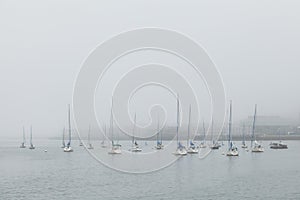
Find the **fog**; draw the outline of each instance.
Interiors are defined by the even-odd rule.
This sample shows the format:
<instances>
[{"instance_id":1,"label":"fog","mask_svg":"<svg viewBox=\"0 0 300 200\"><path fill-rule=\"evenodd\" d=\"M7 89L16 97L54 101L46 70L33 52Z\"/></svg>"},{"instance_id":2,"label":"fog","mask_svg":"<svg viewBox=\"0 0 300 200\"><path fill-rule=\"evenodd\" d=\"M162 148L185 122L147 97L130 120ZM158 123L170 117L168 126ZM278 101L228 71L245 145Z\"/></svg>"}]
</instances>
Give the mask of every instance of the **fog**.
<instances>
[{"instance_id":1,"label":"fog","mask_svg":"<svg viewBox=\"0 0 300 200\"><path fill-rule=\"evenodd\" d=\"M88 56L99 44L117 34L128 30L145 27L158 27L177 31L190 37L204 48L217 67L222 77L226 91L227 105L229 100L233 101L233 117L236 122L253 114L254 104L258 104L258 115L274 115L289 119L292 123L299 122L300 104L299 84L300 64L299 48L300 44L300 3L296 1L177 1L170 0L162 1L91 1L16 1L1 0L0 5L0 65L1 69L0 78L1 82L0 89L1 94L0 119L0 136L21 137L22 126L33 125L36 137L60 136L62 128L67 124L67 105L72 102L73 87L82 64ZM176 103L174 100L174 117L168 122L175 125ZM135 110L142 110L143 104L139 104ZM105 110L109 122L109 107ZM148 118L141 117L140 123ZM155 94L155 89L149 93ZM209 117L203 117L206 121ZM165 102L169 100L160 99Z\"/></svg>"}]
</instances>

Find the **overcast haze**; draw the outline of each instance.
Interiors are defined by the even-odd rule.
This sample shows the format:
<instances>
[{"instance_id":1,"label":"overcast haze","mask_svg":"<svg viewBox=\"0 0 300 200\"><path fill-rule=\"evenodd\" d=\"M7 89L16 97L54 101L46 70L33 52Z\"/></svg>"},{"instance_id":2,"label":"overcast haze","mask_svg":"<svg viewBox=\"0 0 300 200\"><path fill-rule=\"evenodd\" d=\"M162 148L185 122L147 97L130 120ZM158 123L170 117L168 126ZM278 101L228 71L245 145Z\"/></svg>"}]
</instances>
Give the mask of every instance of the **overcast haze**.
<instances>
[{"instance_id":1,"label":"overcast haze","mask_svg":"<svg viewBox=\"0 0 300 200\"><path fill-rule=\"evenodd\" d=\"M253 113L254 103L259 104L259 115L278 115L296 121L299 117L300 107L299 80L300 64L299 48L300 44L300 3L296 1L159 1L70 1L12 1L0 0L0 65L1 69L0 78L1 106L0 112L1 136L21 136L22 126L33 124L37 136L57 136L61 134L61 130L66 123L67 111L67 104L71 103L73 86L81 65L90 52L99 44L112 36L124 31L142 27L157 27L175 30L188 35L204 47L218 68L223 78L228 99L234 100L234 120L242 119Z\"/></svg>"}]
</instances>

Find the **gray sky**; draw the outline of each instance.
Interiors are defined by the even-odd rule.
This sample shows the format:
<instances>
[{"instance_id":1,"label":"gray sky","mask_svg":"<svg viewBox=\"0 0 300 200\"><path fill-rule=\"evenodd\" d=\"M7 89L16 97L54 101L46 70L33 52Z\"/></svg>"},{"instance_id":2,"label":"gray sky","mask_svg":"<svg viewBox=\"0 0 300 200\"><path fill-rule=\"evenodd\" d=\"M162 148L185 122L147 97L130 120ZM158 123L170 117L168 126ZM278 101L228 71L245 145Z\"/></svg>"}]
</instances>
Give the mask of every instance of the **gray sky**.
<instances>
[{"instance_id":1,"label":"gray sky","mask_svg":"<svg viewBox=\"0 0 300 200\"><path fill-rule=\"evenodd\" d=\"M39 136L48 135L56 136L60 134L62 127L66 124L67 110L67 104L71 102L73 85L82 63L91 51L99 44L112 36L124 31L142 27L158 27L176 30L189 36L202 45L206 50L219 69L224 80L228 100L232 99L234 103L234 119L238 120L252 114L254 103L259 104L259 115L279 115L286 118L297 120L300 112L300 96L299 92L300 58L299 54L300 38L300 3L296 1L178 1L171 0L161 1L109 1L105 2L95 1L16 1L0 0L0 65L1 69L0 78L1 83L0 88L1 95L0 118L1 136L20 136L23 124L28 128L31 123Z\"/></svg>"}]
</instances>

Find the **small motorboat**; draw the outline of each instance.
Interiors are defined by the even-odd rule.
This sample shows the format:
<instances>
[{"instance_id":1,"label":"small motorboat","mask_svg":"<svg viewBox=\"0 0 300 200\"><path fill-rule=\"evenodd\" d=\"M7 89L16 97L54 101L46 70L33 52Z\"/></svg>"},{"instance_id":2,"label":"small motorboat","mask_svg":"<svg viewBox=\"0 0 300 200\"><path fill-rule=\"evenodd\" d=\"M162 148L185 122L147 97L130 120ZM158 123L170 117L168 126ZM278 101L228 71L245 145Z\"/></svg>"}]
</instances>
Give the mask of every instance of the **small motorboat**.
<instances>
[{"instance_id":1,"label":"small motorboat","mask_svg":"<svg viewBox=\"0 0 300 200\"><path fill-rule=\"evenodd\" d=\"M273 149L288 149L288 148L287 144L284 144L280 141L279 143L273 142L270 144L270 148Z\"/></svg>"}]
</instances>

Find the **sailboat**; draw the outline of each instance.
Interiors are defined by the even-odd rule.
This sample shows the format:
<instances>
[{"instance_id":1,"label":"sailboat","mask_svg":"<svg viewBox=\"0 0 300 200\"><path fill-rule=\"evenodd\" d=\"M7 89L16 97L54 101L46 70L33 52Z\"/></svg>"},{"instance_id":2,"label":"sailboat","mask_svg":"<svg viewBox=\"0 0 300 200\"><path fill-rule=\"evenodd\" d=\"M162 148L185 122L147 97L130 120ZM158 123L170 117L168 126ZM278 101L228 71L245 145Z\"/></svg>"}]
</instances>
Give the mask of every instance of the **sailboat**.
<instances>
[{"instance_id":1,"label":"sailboat","mask_svg":"<svg viewBox=\"0 0 300 200\"><path fill-rule=\"evenodd\" d=\"M257 110L257 106L255 103L255 108L253 122L252 129L251 144L252 152L259 153L264 152L264 148L263 147L260 143L255 140L255 132L256 116ZM254 142L254 147L253 145Z\"/></svg>"},{"instance_id":2,"label":"sailboat","mask_svg":"<svg viewBox=\"0 0 300 200\"><path fill-rule=\"evenodd\" d=\"M157 137L156 146L154 148L157 150L161 150L165 147L164 146L162 143L162 134L160 130L159 118L158 117L157 132ZM159 135L161 137L159 140Z\"/></svg>"},{"instance_id":3,"label":"sailboat","mask_svg":"<svg viewBox=\"0 0 300 200\"><path fill-rule=\"evenodd\" d=\"M32 125L30 128L30 145L29 149L35 149L35 147L32 142Z\"/></svg>"},{"instance_id":4,"label":"sailboat","mask_svg":"<svg viewBox=\"0 0 300 200\"><path fill-rule=\"evenodd\" d=\"M73 149L71 147L71 121L70 116L71 118L70 113L70 105L69 103L68 110L68 121L69 131L68 129L69 133L69 140L66 147L63 149L65 153L66 152L73 152Z\"/></svg>"},{"instance_id":5,"label":"sailboat","mask_svg":"<svg viewBox=\"0 0 300 200\"><path fill-rule=\"evenodd\" d=\"M207 147L206 142L206 133L205 124L203 120L203 132L204 134L203 141L201 142L199 147L202 148L206 148Z\"/></svg>"},{"instance_id":6,"label":"sailboat","mask_svg":"<svg viewBox=\"0 0 300 200\"><path fill-rule=\"evenodd\" d=\"M193 140L190 140L190 128L191 112L191 106L190 104L189 111L189 116L188 129L188 133L187 144L188 150L187 148L187 153L192 154L197 154L199 151L197 147L194 143Z\"/></svg>"},{"instance_id":7,"label":"sailboat","mask_svg":"<svg viewBox=\"0 0 300 200\"><path fill-rule=\"evenodd\" d=\"M136 121L136 115L135 113L134 120L133 135L132 142L132 146L130 150L129 148L129 151L134 152L141 152L142 150L139 146L136 140L135 139L135 135Z\"/></svg>"},{"instance_id":8,"label":"sailboat","mask_svg":"<svg viewBox=\"0 0 300 200\"><path fill-rule=\"evenodd\" d=\"M102 148L106 148L107 147L106 140L106 125L104 125L104 132L102 140L101 145Z\"/></svg>"},{"instance_id":9,"label":"sailboat","mask_svg":"<svg viewBox=\"0 0 300 200\"><path fill-rule=\"evenodd\" d=\"M232 101L230 101L230 105L229 120L228 135L228 147L229 145L228 151L226 155L229 156L237 156L239 155L237 147L235 146L232 140L231 132L232 124Z\"/></svg>"},{"instance_id":10,"label":"sailboat","mask_svg":"<svg viewBox=\"0 0 300 200\"><path fill-rule=\"evenodd\" d=\"M179 98L177 95L177 127L176 131L177 145L176 151L172 154L177 155L183 156L188 154L187 153L186 149L181 143L179 140L179 135L178 137L179 131L179 122L180 124L179 117Z\"/></svg>"},{"instance_id":11,"label":"sailboat","mask_svg":"<svg viewBox=\"0 0 300 200\"><path fill-rule=\"evenodd\" d=\"M91 129L89 125L88 138L88 147L86 148L90 149L94 149L94 148L91 143L90 140L90 135Z\"/></svg>"},{"instance_id":12,"label":"sailboat","mask_svg":"<svg viewBox=\"0 0 300 200\"><path fill-rule=\"evenodd\" d=\"M65 142L65 128L63 129L62 140L62 144L61 148L65 148L66 147Z\"/></svg>"},{"instance_id":13,"label":"sailboat","mask_svg":"<svg viewBox=\"0 0 300 200\"><path fill-rule=\"evenodd\" d=\"M248 148L248 147L245 142L245 124L243 124L242 135L243 133L242 146L240 147L244 148Z\"/></svg>"},{"instance_id":14,"label":"sailboat","mask_svg":"<svg viewBox=\"0 0 300 200\"><path fill-rule=\"evenodd\" d=\"M110 151L109 150L108 154L120 154L122 153L121 149L121 145L117 143L114 142L113 131L113 109L112 111L113 107L113 99L112 101L111 113L110 120L110 130L112 138L112 147Z\"/></svg>"},{"instance_id":15,"label":"sailboat","mask_svg":"<svg viewBox=\"0 0 300 200\"><path fill-rule=\"evenodd\" d=\"M21 144L20 148L26 148L25 141L25 129L23 125L23 142Z\"/></svg>"},{"instance_id":16,"label":"sailboat","mask_svg":"<svg viewBox=\"0 0 300 200\"><path fill-rule=\"evenodd\" d=\"M212 145L209 147L213 150L216 150L220 148L221 146L217 140L216 142L213 138L213 134L214 134L213 130L213 126L214 124L212 119L211 131L212 133L210 134L212 134L211 138L212 142Z\"/></svg>"}]
</instances>

